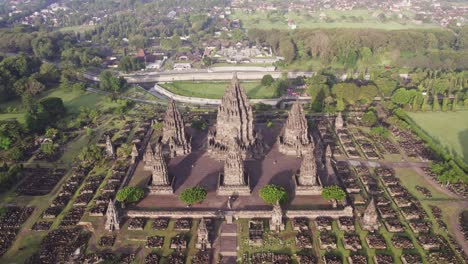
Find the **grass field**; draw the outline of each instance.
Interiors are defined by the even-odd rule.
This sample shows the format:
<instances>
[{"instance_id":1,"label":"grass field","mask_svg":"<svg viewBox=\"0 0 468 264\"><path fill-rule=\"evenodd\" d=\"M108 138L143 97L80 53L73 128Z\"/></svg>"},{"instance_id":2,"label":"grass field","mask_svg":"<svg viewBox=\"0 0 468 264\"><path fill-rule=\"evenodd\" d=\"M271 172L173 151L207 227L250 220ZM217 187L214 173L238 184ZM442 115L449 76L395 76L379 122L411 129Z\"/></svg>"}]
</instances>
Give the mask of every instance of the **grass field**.
<instances>
[{"instance_id":1,"label":"grass field","mask_svg":"<svg viewBox=\"0 0 468 264\"><path fill-rule=\"evenodd\" d=\"M82 33L88 30L91 30L95 28L95 26L93 25L82 25L80 26L75 26L65 27L58 29L58 31L63 32L75 32Z\"/></svg>"},{"instance_id":2,"label":"grass field","mask_svg":"<svg viewBox=\"0 0 468 264\"><path fill-rule=\"evenodd\" d=\"M460 111L458 112L434 112L416 113L408 112L408 115L426 132L443 145L463 158L466 163L468 163L468 111Z\"/></svg>"},{"instance_id":3,"label":"grass field","mask_svg":"<svg viewBox=\"0 0 468 264\"><path fill-rule=\"evenodd\" d=\"M194 97L208 98L213 99L218 99L222 98L226 88L229 84L229 82L173 82L171 83L162 84L161 86L174 93L185 96ZM273 88L264 86L258 82L242 82L241 85L246 91L249 98L253 99L274 98L275 92Z\"/></svg>"},{"instance_id":4,"label":"grass field","mask_svg":"<svg viewBox=\"0 0 468 264\"><path fill-rule=\"evenodd\" d=\"M278 13L271 13L260 11L252 13L245 13L241 11L237 11L233 13L232 18L240 19L244 27L248 28L273 29L288 29L288 19L294 20L298 28L370 28L390 30L395 30L413 28L425 29L426 28L436 28L441 26L434 24L418 24L412 21L413 13L408 13L404 14L410 18L406 20L398 18L396 13L389 14L388 11L349 10L344 11L332 10L325 10L327 11L313 13L301 12L287 12L283 15ZM376 17L380 13L384 13L389 18L393 20L386 22L382 22ZM328 17L328 21L324 21L319 18L322 12Z\"/></svg>"}]
</instances>

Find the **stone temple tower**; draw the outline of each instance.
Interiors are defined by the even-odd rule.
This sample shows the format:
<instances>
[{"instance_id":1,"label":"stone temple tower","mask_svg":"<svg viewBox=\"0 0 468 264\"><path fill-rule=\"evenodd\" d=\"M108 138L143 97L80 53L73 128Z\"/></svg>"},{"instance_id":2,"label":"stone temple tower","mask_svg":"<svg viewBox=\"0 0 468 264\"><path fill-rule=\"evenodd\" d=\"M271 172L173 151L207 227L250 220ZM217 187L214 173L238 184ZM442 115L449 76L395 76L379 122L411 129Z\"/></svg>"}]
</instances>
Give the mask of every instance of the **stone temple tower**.
<instances>
[{"instance_id":1,"label":"stone temple tower","mask_svg":"<svg viewBox=\"0 0 468 264\"><path fill-rule=\"evenodd\" d=\"M374 199L372 198L366 209L363 214L360 221L362 229L373 232L373 231L378 230L379 226L378 217L374 201Z\"/></svg>"},{"instance_id":2,"label":"stone temple tower","mask_svg":"<svg viewBox=\"0 0 468 264\"><path fill-rule=\"evenodd\" d=\"M120 230L119 221L118 215L116 210L115 205L112 199L108 201L109 202L106 213L106 216L105 229L109 231Z\"/></svg>"},{"instance_id":3,"label":"stone temple tower","mask_svg":"<svg viewBox=\"0 0 468 264\"><path fill-rule=\"evenodd\" d=\"M306 117L302 107L300 103L297 100L292 106L291 110L288 115L285 125L281 134L278 139L279 147L279 151L284 154L288 155L303 156L306 152L314 150L313 143L309 134L308 126Z\"/></svg>"},{"instance_id":4,"label":"stone temple tower","mask_svg":"<svg viewBox=\"0 0 468 264\"><path fill-rule=\"evenodd\" d=\"M221 173L220 176L219 186L217 192L220 195L250 195L250 189L248 180L248 176L245 171L244 166L244 162L242 157L242 153L240 147L238 143L231 143L232 147L228 151L227 157L226 157L224 165L224 173ZM234 137L232 140L236 142L237 141Z\"/></svg>"},{"instance_id":5,"label":"stone temple tower","mask_svg":"<svg viewBox=\"0 0 468 264\"><path fill-rule=\"evenodd\" d=\"M320 195L322 190L320 179L317 174L316 160L312 151L308 151L304 156L301 165L299 173L296 175L295 182L296 182L295 191L296 195Z\"/></svg>"},{"instance_id":6,"label":"stone temple tower","mask_svg":"<svg viewBox=\"0 0 468 264\"><path fill-rule=\"evenodd\" d=\"M255 136L253 114L252 109L249 103L244 89L240 86L240 82L236 74L234 74L230 85L227 89L218 108L216 130L209 133L208 140L208 152L214 157L218 159L222 159L226 158L227 150L233 146L230 145L233 137L237 138L244 158L255 158L263 155L263 146Z\"/></svg>"},{"instance_id":7,"label":"stone temple tower","mask_svg":"<svg viewBox=\"0 0 468 264\"><path fill-rule=\"evenodd\" d=\"M164 120L163 132L162 139L162 143L166 145L168 149L170 157L172 157L189 154L191 151L190 137L186 134L185 129L185 125L181 115L176 105L174 100L172 100L168 105Z\"/></svg>"},{"instance_id":8,"label":"stone temple tower","mask_svg":"<svg viewBox=\"0 0 468 264\"><path fill-rule=\"evenodd\" d=\"M152 180L151 185L149 188L151 194L172 194L173 192L171 181L169 177L168 169L162 152L162 148L161 144L156 144L153 154L152 159L148 161L146 161L145 168L148 168L152 173ZM152 148L149 145L148 148Z\"/></svg>"}]
</instances>

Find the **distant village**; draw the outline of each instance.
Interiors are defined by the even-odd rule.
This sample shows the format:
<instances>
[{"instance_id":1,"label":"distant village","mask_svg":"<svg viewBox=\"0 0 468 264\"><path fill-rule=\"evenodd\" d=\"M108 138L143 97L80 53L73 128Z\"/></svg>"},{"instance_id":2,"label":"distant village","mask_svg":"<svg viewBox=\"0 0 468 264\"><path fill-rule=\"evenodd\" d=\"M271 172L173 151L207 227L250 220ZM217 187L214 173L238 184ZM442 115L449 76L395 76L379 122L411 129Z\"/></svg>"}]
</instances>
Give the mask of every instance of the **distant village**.
<instances>
[{"instance_id":1,"label":"distant village","mask_svg":"<svg viewBox=\"0 0 468 264\"><path fill-rule=\"evenodd\" d=\"M268 1L233 0L230 5L223 7L213 7L206 11L206 15L216 21L213 36L210 40L204 41L195 47L190 42L190 36L180 36L182 48L170 50L161 48L162 38L152 38L149 47L125 50L124 55L119 52L113 52L103 61L105 67L112 68L117 68L120 60L123 56L132 56L144 64L144 70L154 71L167 70L183 71L202 67L227 66L236 64L269 67L282 60L281 54L276 54L270 47L244 41L226 40L226 36L230 38L234 30L240 30L242 22L232 17L232 13L238 11L245 13L263 11L306 12L315 13L319 12L320 20L326 20L327 16L324 12L328 10L337 10L342 11L360 9L375 10L376 14L383 11L395 13L403 17L408 12L415 14L412 23L437 23L444 27L451 25L462 26L467 23L468 4L458 3L451 4L440 1L409 0L395 1L387 0L383 1L327 0L329 1L309 0L276 2ZM56 2L21 19L18 23L26 25L47 25L51 27L60 28L70 26L70 20L78 12L69 6L70 0ZM90 14L81 14L81 19L85 20L81 26L91 28L97 25L104 19L110 15L107 10L98 10ZM167 20L178 21L182 14L191 14L191 7L178 7L163 14L156 14ZM10 17L23 12L20 6L26 6L30 0L8 0L11 10L8 15ZM287 19L288 28L292 30L301 27L292 19ZM129 38L122 38L122 43L129 43Z\"/></svg>"}]
</instances>

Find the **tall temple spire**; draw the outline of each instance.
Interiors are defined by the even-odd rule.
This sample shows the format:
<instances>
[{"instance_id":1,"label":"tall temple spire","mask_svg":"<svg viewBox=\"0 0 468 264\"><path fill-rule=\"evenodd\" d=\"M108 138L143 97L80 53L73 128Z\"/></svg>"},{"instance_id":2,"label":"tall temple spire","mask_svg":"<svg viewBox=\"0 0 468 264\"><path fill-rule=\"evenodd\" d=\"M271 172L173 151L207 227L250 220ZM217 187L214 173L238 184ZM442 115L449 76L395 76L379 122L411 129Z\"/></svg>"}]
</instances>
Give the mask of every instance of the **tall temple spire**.
<instances>
[{"instance_id":1,"label":"tall temple spire","mask_svg":"<svg viewBox=\"0 0 468 264\"><path fill-rule=\"evenodd\" d=\"M152 172L152 182L150 188L150 192L153 194L169 194L173 193L173 191L169 177L168 169L162 152L162 148L161 144L157 144L155 147L152 160L147 166Z\"/></svg>"},{"instance_id":2,"label":"tall temple spire","mask_svg":"<svg viewBox=\"0 0 468 264\"><path fill-rule=\"evenodd\" d=\"M284 230L285 228L285 224L284 224L282 219L283 217L283 213L280 205L278 201L273 207L271 214L270 226L270 230L273 230L278 233L279 232Z\"/></svg>"},{"instance_id":3,"label":"tall temple spire","mask_svg":"<svg viewBox=\"0 0 468 264\"><path fill-rule=\"evenodd\" d=\"M112 141L109 135L106 135L106 150L107 156L112 157L110 158L115 158L116 155L114 146Z\"/></svg>"},{"instance_id":4,"label":"tall temple spire","mask_svg":"<svg viewBox=\"0 0 468 264\"><path fill-rule=\"evenodd\" d=\"M307 120L301 104L298 101L294 102L290 111L281 135L280 135L278 139L279 143L279 151L284 154L289 155L293 155L300 156L304 155L307 151L312 150L313 152L313 142L310 137L308 127Z\"/></svg>"},{"instance_id":5,"label":"tall temple spire","mask_svg":"<svg viewBox=\"0 0 468 264\"><path fill-rule=\"evenodd\" d=\"M197 249L201 249L203 251L207 249L211 248L211 244L209 240L209 233L204 218L202 218L198 226L197 233L197 240L196 247Z\"/></svg>"},{"instance_id":6,"label":"tall temple spire","mask_svg":"<svg viewBox=\"0 0 468 264\"><path fill-rule=\"evenodd\" d=\"M225 159L228 148L231 148L232 138L233 137L237 138L243 153L243 156L248 158L252 156L256 153L262 152L262 150L255 149L258 142L254 132L253 113L252 108L249 103L245 90L241 86L236 73L234 73L230 85L226 90L224 95L218 108L216 128L216 132L211 132L208 139L208 151L215 157L219 159Z\"/></svg>"},{"instance_id":7,"label":"tall temple spire","mask_svg":"<svg viewBox=\"0 0 468 264\"><path fill-rule=\"evenodd\" d=\"M167 145L171 157L188 154L191 152L191 148L190 141L187 136L185 130L185 124L181 115L176 105L174 100L171 100L166 111L164 122L163 130L162 143Z\"/></svg>"},{"instance_id":8,"label":"tall temple spire","mask_svg":"<svg viewBox=\"0 0 468 264\"><path fill-rule=\"evenodd\" d=\"M361 218L361 228L368 231L372 231L372 232L378 229L379 228L378 217L375 205L374 200L372 197L371 199Z\"/></svg>"},{"instance_id":9,"label":"tall temple spire","mask_svg":"<svg viewBox=\"0 0 468 264\"><path fill-rule=\"evenodd\" d=\"M117 209L116 211L115 205L112 199L110 199L108 205L106 213L106 216L105 229L109 231L119 230L120 228L119 223L119 219L117 213Z\"/></svg>"}]
</instances>

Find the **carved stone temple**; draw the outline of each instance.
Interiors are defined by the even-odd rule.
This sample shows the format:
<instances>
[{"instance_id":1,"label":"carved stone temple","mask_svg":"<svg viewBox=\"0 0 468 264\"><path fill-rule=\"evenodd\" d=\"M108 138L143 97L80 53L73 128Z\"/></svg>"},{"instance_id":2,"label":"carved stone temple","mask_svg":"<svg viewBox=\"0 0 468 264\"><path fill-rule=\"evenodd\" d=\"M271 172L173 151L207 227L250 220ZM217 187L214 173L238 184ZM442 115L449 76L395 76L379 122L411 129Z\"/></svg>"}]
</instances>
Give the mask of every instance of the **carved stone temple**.
<instances>
[{"instance_id":1,"label":"carved stone temple","mask_svg":"<svg viewBox=\"0 0 468 264\"><path fill-rule=\"evenodd\" d=\"M115 205L112 199L108 201L109 202L106 213L106 216L105 229L109 231L119 230L120 228L119 223L120 225L119 220L115 206Z\"/></svg>"},{"instance_id":2,"label":"carved stone temple","mask_svg":"<svg viewBox=\"0 0 468 264\"><path fill-rule=\"evenodd\" d=\"M242 151L242 155L245 159L256 158L261 158L264 153L264 146L261 140L260 135L256 135L254 130L253 113L245 92L241 85L236 73L234 73L230 86L227 89L218 108L216 129L208 134L208 151L211 156L217 159L222 159L226 158L228 149L233 147L233 137L237 138Z\"/></svg>"},{"instance_id":3,"label":"carved stone temple","mask_svg":"<svg viewBox=\"0 0 468 264\"><path fill-rule=\"evenodd\" d=\"M314 149L313 142L309 134L308 126L306 117L302 107L300 103L296 101L292 106L282 132L278 139L278 144L280 152L286 155L294 155L299 157L305 155L309 151L313 151Z\"/></svg>"},{"instance_id":4,"label":"carved stone temple","mask_svg":"<svg viewBox=\"0 0 468 264\"><path fill-rule=\"evenodd\" d=\"M219 181L219 185L217 191L218 195L224 195L228 196L235 195L250 195L249 179L247 174L244 168L244 162L241 149L235 138L231 139L234 143L231 143L232 147L228 151L227 157L224 162L224 172L220 174Z\"/></svg>"},{"instance_id":5,"label":"carved stone temple","mask_svg":"<svg viewBox=\"0 0 468 264\"><path fill-rule=\"evenodd\" d=\"M301 165L300 169L295 178L295 195L320 195L322 191L322 185L320 179L317 174L317 165L313 151L308 151L304 156Z\"/></svg>"},{"instance_id":6,"label":"carved stone temple","mask_svg":"<svg viewBox=\"0 0 468 264\"><path fill-rule=\"evenodd\" d=\"M362 216L360 221L362 229L373 232L376 230L378 230L379 226L378 217L374 201L373 197L364 212Z\"/></svg>"},{"instance_id":7,"label":"carved stone temple","mask_svg":"<svg viewBox=\"0 0 468 264\"><path fill-rule=\"evenodd\" d=\"M106 135L106 145L105 147L107 156L113 158L115 158L116 154L115 152L115 148L109 135Z\"/></svg>"},{"instance_id":8,"label":"carved stone temple","mask_svg":"<svg viewBox=\"0 0 468 264\"><path fill-rule=\"evenodd\" d=\"M185 131L185 125L182 117L176 105L174 100L171 100L166 111L163 128L162 138L161 142L167 147L170 157L185 155L191 152L191 142L190 136L187 135Z\"/></svg>"},{"instance_id":9,"label":"carved stone temple","mask_svg":"<svg viewBox=\"0 0 468 264\"><path fill-rule=\"evenodd\" d=\"M149 187L150 194L172 194L173 192L172 184L171 180L169 176L167 165L163 155L162 148L161 144L157 144L154 149L154 152L149 145L145 154L145 169L152 171L151 184Z\"/></svg>"},{"instance_id":10,"label":"carved stone temple","mask_svg":"<svg viewBox=\"0 0 468 264\"><path fill-rule=\"evenodd\" d=\"M201 249L203 251L212 247L211 243L209 240L209 233L204 218L201 218L200 222L198 226L197 233L197 240L196 245L195 245L197 249Z\"/></svg>"},{"instance_id":11,"label":"carved stone temple","mask_svg":"<svg viewBox=\"0 0 468 264\"><path fill-rule=\"evenodd\" d=\"M276 203L273 207L271 214L270 226L270 230L277 232L283 231L285 229L285 225L283 222L283 213L280 205L278 204L280 203Z\"/></svg>"}]
</instances>

